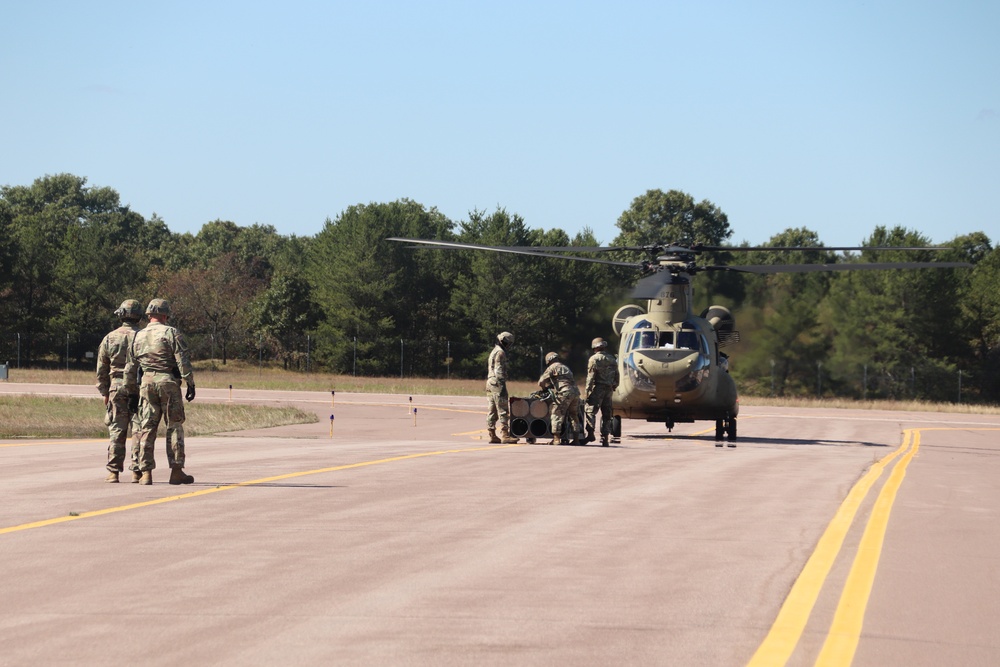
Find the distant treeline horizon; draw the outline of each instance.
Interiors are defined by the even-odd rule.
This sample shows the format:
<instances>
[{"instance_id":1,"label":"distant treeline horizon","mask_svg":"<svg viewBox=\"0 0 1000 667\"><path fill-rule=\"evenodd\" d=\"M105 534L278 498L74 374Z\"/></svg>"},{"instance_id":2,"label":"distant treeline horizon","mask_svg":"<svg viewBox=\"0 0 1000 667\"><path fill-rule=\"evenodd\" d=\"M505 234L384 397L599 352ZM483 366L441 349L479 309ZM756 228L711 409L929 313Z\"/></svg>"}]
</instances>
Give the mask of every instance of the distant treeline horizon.
<instances>
[{"instance_id":1,"label":"distant treeline horizon","mask_svg":"<svg viewBox=\"0 0 1000 667\"><path fill-rule=\"evenodd\" d=\"M480 377L497 332L514 331L513 372L518 379L537 378L541 354L558 350L578 374L584 372L590 339L600 335L618 345L610 321L639 275L625 267L467 250L412 248L385 239L407 237L504 246L638 246L679 241L726 247L733 234L727 215L711 202L676 190L650 190L636 197L617 220L618 236L602 244L589 228L571 236L562 229L530 229L519 215L504 209L471 212L465 220L450 220L436 209L407 199L349 206L313 236L281 235L270 225L241 226L226 220L207 221L197 233L174 233L155 213L148 219L130 209L113 188L88 186L85 177L58 173L0 191L0 360L27 366L87 366L102 336L118 324L112 313L124 299L166 298L172 303L172 321L191 341L194 358L277 362L290 369L368 376ZM809 250L704 254L706 264L779 264L847 262L968 261L973 268L827 272L762 275L705 272L694 277L696 315L713 303L732 309L742 342L726 348L740 390L757 395L916 399L1000 403L1000 253L983 230L957 234L943 251L875 250L886 246L927 247L932 244L918 230L876 225L858 253L833 253L807 225L777 232L765 245ZM627 262L648 259L637 253L617 253L611 258Z\"/></svg>"}]
</instances>

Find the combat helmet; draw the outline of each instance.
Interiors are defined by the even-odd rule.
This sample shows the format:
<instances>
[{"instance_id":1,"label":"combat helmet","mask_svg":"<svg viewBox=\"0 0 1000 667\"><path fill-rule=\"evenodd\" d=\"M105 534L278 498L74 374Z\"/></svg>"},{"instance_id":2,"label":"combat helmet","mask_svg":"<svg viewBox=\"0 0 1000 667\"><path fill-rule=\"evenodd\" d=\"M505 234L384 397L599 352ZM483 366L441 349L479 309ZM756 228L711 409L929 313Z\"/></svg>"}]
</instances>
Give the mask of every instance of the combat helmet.
<instances>
[{"instance_id":1,"label":"combat helmet","mask_svg":"<svg viewBox=\"0 0 1000 667\"><path fill-rule=\"evenodd\" d=\"M131 299L127 299L121 303L118 309L114 310L114 315L123 321L139 321L142 317L143 313L141 304L137 300Z\"/></svg>"},{"instance_id":2,"label":"combat helmet","mask_svg":"<svg viewBox=\"0 0 1000 667\"><path fill-rule=\"evenodd\" d=\"M546 365L550 364L558 360L559 356L556 352L550 352L545 355L544 361Z\"/></svg>"},{"instance_id":3,"label":"combat helmet","mask_svg":"<svg viewBox=\"0 0 1000 667\"><path fill-rule=\"evenodd\" d=\"M167 300L159 298L155 298L150 301L145 311L147 315L163 315L170 316L170 306Z\"/></svg>"},{"instance_id":4,"label":"combat helmet","mask_svg":"<svg viewBox=\"0 0 1000 667\"><path fill-rule=\"evenodd\" d=\"M592 349L598 350L602 350L607 348L608 344L606 340L600 337L598 337L593 339L591 346Z\"/></svg>"},{"instance_id":5,"label":"combat helmet","mask_svg":"<svg viewBox=\"0 0 1000 667\"><path fill-rule=\"evenodd\" d=\"M514 342L514 335L509 332L505 331L497 335L497 340L500 345L505 349L509 348Z\"/></svg>"}]
</instances>

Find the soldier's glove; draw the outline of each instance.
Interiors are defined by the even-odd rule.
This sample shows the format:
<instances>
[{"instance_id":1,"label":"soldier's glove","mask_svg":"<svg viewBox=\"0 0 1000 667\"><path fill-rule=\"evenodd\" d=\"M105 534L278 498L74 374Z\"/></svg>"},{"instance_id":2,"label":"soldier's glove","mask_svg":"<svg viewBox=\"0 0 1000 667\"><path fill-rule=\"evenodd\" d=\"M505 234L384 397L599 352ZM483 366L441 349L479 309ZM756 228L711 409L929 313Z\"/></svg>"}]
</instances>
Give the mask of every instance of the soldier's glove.
<instances>
[{"instance_id":1,"label":"soldier's glove","mask_svg":"<svg viewBox=\"0 0 1000 667\"><path fill-rule=\"evenodd\" d=\"M188 402L195 400L195 385L188 383L185 397Z\"/></svg>"},{"instance_id":2,"label":"soldier's glove","mask_svg":"<svg viewBox=\"0 0 1000 667\"><path fill-rule=\"evenodd\" d=\"M135 414L138 412L139 404L139 396L135 394L129 396L128 403L128 410L130 414Z\"/></svg>"}]
</instances>

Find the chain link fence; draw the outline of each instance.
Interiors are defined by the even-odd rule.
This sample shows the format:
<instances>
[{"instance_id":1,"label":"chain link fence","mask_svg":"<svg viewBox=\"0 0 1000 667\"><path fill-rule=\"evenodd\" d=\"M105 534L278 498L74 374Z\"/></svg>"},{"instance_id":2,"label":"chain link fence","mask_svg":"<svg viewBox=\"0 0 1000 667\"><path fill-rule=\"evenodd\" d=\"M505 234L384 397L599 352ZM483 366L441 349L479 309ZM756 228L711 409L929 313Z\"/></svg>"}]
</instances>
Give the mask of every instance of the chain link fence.
<instances>
[{"instance_id":1,"label":"chain link fence","mask_svg":"<svg viewBox=\"0 0 1000 667\"><path fill-rule=\"evenodd\" d=\"M217 368L229 360L302 372L323 372L374 377L482 378L492 344L473 344L466 341L340 338L301 334L281 340L262 334L244 336L242 341L224 343L212 334L187 334L192 361L210 360ZM762 396L793 396L866 400L918 400L953 403L995 403L1000 395L1000 377L985 370L956 370L928 364L923 366L888 367L872 364L842 369L821 361L810 367L797 367L780 382L773 365L770 377L741 374L738 357L733 363L733 373L743 394ZM0 331L0 362L12 370L22 368L94 370L98 347L106 332L51 332L28 334ZM519 380L536 379L544 369L544 354L549 350L542 346L516 345L508 352L512 378ZM587 349L570 350L565 359L576 374L586 374Z\"/></svg>"}]
</instances>

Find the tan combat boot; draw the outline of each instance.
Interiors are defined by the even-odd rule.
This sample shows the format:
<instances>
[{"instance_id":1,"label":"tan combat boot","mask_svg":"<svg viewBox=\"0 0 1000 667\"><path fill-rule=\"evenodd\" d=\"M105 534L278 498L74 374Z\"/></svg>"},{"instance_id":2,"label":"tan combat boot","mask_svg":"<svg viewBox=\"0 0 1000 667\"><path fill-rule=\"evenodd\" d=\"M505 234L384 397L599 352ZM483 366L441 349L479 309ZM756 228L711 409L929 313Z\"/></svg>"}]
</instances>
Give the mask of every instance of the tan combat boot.
<instances>
[{"instance_id":1,"label":"tan combat boot","mask_svg":"<svg viewBox=\"0 0 1000 667\"><path fill-rule=\"evenodd\" d=\"M142 477L142 472L138 470L132 470L132 483L139 483Z\"/></svg>"},{"instance_id":2,"label":"tan combat boot","mask_svg":"<svg viewBox=\"0 0 1000 667\"><path fill-rule=\"evenodd\" d=\"M105 481L109 483L119 483L119 473L116 471L111 471L107 477L106 477Z\"/></svg>"},{"instance_id":3,"label":"tan combat boot","mask_svg":"<svg viewBox=\"0 0 1000 667\"><path fill-rule=\"evenodd\" d=\"M138 483L141 485L152 485L152 470L147 470L142 472L141 473L141 477Z\"/></svg>"},{"instance_id":4,"label":"tan combat boot","mask_svg":"<svg viewBox=\"0 0 1000 667\"><path fill-rule=\"evenodd\" d=\"M501 442L500 438L498 438L495 429L488 429L488 433L490 437L488 442L491 444L500 444Z\"/></svg>"},{"instance_id":5,"label":"tan combat boot","mask_svg":"<svg viewBox=\"0 0 1000 667\"><path fill-rule=\"evenodd\" d=\"M503 429L501 432L501 437L500 442L503 444L515 444L518 442L518 438L513 437L510 433L508 429Z\"/></svg>"},{"instance_id":6,"label":"tan combat boot","mask_svg":"<svg viewBox=\"0 0 1000 667\"><path fill-rule=\"evenodd\" d=\"M182 468L178 467L173 467L171 470L171 474L169 480L168 479L170 485L190 484L194 482L193 476L185 474Z\"/></svg>"}]
</instances>

